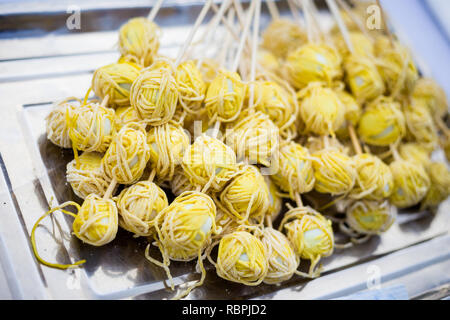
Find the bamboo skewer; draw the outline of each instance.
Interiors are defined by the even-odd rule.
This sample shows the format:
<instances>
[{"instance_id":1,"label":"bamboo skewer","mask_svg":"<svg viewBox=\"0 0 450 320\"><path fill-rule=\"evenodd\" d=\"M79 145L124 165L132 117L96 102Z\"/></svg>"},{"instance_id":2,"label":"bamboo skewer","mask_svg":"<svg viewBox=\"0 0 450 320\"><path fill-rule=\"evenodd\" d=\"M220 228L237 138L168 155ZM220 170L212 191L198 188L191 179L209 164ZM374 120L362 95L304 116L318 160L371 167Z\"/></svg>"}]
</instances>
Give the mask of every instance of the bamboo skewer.
<instances>
[{"instance_id":1,"label":"bamboo skewer","mask_svg":"<svg viewBox=\"0 0 450 320\"><path fill-rule=\"evenodd\" d=\"M266 0L266 2L269 12L271 16L272 20L276 20L280 18L280 15L277 7L273 0Z\"/></svg>"},{"instance_id":2,"label":"bamboo skewer","mask_svg":"<svg viewBox=\"0 0 450 320\"><path fill-rule=\"evenodd\" d=\"M147 17L147 18L149 21L153 21L160 9L164 0L158 0L156 4L153 7L149 13Z\"/></svg>"},{"instance_id":3,"label":"bamboo skewer","mask_svg":"<svg viewBox=\"0 0 450 320\"><path fill-rule=\"evenodd\" d=\"M241 56L250 27L250 25L255 8L256 2L255 0L252 0L250 7L247 13L246 18L245 24L242 33L238 49L237 48L237 53L231 68L231 71L236 72L238 68Z\"/></svg>"},{"instance_id":4,"label":"bamboo skewer","mask_svg":"<svg viewBox=\"0 0 450 320\"><path fill-rule=\"evenodd\" d=\"M334 17L343 36L345 42L348 49L353 55L354 49L347 26L345 24L342 18L336 3L335 0L326 0L328 6ZM361 154L363 153L356 134L353 124L349 123L347 127L349 135L351 139L354 149L357 154Z\"/></svg>"},{"instance_id":5,"label":"bamboo skewer","mask_svg":"<svg viewBox=\"0 0 450 320\"><path fill-rule=\"evenodd\" d=\"M254 111L254 90L255 84L254 84L256 73L257 46L258 42L259 27L260 23L260 18L261 0L256 0L256 7L254 16L253 33L252 44L251 57L251 61L250 80L251 82L250 86L250 90L249 107L253 113Z\"/></svg>"},{"instance_id":6,"label":"bamboo skewer","mask_svg":"<svg viewBox=\"0 0 450 320\"><path fill-rule=\"evenodd\" d=\"M195 22L194 26L191 30L182 48L179 53L175 62L175 66L177 66L180 64L183 57L194 37L196 32L204 19L206 15L212 4L213 0L207 0L206 4L205 4Z\"/></svg>"},{"instance_id":7,"label":"bamboo skewer","mask_svg":"<svg viewBox=\"0 0 450 320\"><path fill-rule=\"evenodd\" d=\"M357 25L360 30L368 39L372 40L372 38L371 36L364 25L359 18L359 17L354 14L351 9L345 1L341 0L337 0L337 2L344 10L349 16L353 22Z\"/></svg>"}]
</instances>

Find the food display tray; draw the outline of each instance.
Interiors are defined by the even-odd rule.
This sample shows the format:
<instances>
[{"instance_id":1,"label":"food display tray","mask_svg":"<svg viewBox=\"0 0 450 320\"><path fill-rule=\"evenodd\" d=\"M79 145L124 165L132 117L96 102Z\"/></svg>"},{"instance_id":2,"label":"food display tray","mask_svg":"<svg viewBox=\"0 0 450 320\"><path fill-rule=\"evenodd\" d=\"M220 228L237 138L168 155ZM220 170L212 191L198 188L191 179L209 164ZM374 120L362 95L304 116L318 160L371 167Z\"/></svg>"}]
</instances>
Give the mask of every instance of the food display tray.
<instances>
[{"instance_id":1,"label":"food display tray","mask_svg":"<svg viewBox=\"0 0 450 320\"><path fill-rule=\"evenodd\" d=\"M83 268L60 271L40 265L33 256L29 235L36 220L49 209L49 205L55 205L71 200L81 203L81 199L75 196L65 178L66 164L74 158L70 149L60 149L47 140L45 132L45 118L54 102L69 96L83 97L90 85L93 69L115 61L119 58L116 46L117 30L99 30L86 32L29 37L17 39L0 39L0 156L1 171L0 188L0 256L3 268L7 274L9 288L17 298L84 299L160 299L173 297L174 293L167 289L166 272L143 257L148 241L144 238L135 238L129 233L120 229L114 241L102 247L92 247L70 236L72 218L57 214L47 219L37 231L38 250L45 259L66 263L80 259L87 259ZM384 235L371 238L368 242L349 249L338 250L330 257L323 259L324 270L322 278L308 280L296 276L280 285L262 285L251 287L225 281L217 276L213 266L205 261L207 275L204 285L191 293L187 299L277 299L337 298L353 290L367 290L365 270L355 274L358 267L370 265L388 265L391 273L381 274L381 278L387 281L438 264L447 266L450 258L449 232L450 218L450 201L445 201L436 212L399 212L397 223ZM174 8L166 7L155 21L164 24L161 53L171 56L175 55L200 8L195 4ZM195 272L195 263L171 262L170 269L177 285L197 280L201 275ZM120 14L120 9L114 10L114 17L123 22L141 10L143 16L147 12L144 7ZM419 290L408 288L410 295L434 288L436 283L425 283ZM434 277L443 284L450 281L450 273ZM270 20L267 11L263 10L262 25L266 25ZM390 262L404 255L410 258L396 264ZM281 3L281 14L288 14L287 7ZM150 252L153 257L160 257L154 246ZM442 151L433 156L444 162ZM323 19L331 23L330 17L323 13Z\"/></svg>"}]
</instances>

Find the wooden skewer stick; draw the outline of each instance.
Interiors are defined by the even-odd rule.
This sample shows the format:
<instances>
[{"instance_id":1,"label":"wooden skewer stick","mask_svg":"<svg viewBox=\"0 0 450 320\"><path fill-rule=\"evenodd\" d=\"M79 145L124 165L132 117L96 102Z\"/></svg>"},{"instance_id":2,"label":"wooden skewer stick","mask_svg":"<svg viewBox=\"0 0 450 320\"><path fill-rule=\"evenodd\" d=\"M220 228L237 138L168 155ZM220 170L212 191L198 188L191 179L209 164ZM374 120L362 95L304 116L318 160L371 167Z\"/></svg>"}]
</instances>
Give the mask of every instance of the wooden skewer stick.
<instances>
[{"instance_id":1,"label":"wooden skewer stick","mask_svg":"<svg viewBox=\"0 0 450 320\"><path fill-rule=\"evenodd\" d=\"M108 187L103 197L104 200L106 200L110 198L117 184L117 181L115 177L114 177Z\"/></svg>"},{"instance_id":2,"label":"wooden skewer stick","mask_svg":"<svg viewBox=\"0 0 450 320\"><path fill-rule=\"evenodd\" d=\"M253 15L254 15L255 7L259 1L259 4L261 0L252 0L246 16L246 19L243 32L242 32L240 41L238 49L232 66L231 71L236 72L238 68L241 56L248 34ZM220 129L220 121L216 121L213 131L213 137L215 138L217 135Z\"/></svg>"},{"instance_id":3,"label":"wooden skewer stick","mask_svg":"<svg viewBox=\"0 0 450 320\"><path fill-rule=\"evenodd\" d=\"M221 49L219 60L220 66L225 67L228 61L229 46L230 47L231 46L231 42L232 38L230 34L231 33L227 33L225 40L224 45ZM220 131L221 122L217 120L214 125L213 129L212 130L211 137L216 138L217 138L218 135ZM234 19L235 9L234 7L229 9L228 14L228 22L232 27Z\"/></svg>"},{"instance_id":4,"label":"wooden skewer stick","mask_svg":"<svg viewBox=\"0 0 450 320\"><path fill-rule=\"evenodd\" d=\"M355 151L358 155L363 153L357 137L354 126L352 124L348 124L348 129L349 135L351 139L353 147L354 147Z\"/></svg>"},{"instance_id":5,"label":"wooden skewer stick","mask_svg":"<svg viewBox=\"0 0 450 320\"><path fill-rule=\"evenodd\" d=\"M327 4L335 19L342 34L347 47L351 53L354 53L354 48L352 43L351 40L349 32L342 18L338 8L335 1L333 0L326 0Z\"/></svg>"},{"instance_id":6,"label":"wooden skewer stick","mask_svg":"<svg viewBox=\"0 0 450 320\"><path fill-rule=\"evenodd\" d=\"M244 16L244 12L240 2L237 0L233 0L233 5L236 11L236 12L240 27L242 29L244 28L245 20Z\"/></svg>"},{"instance_id":7,"label":"wooden skewer stick","mask_svg":"<svg viewBox=\"0 0 450 320\"><path fill-rule=\"evenodd\" d=\"M154 179L156 175L156 169L152 169L152 170L147 180L147 181L152 182L153 182Z\"/></svg>"},{"instance_id":8,"label":"wooden skewer stick","mask_svg":"<svg viewBox=\"0 0 450 320\"><path fill-rule=\"evenodd\" d=\"M195 22L194 26L191 30L182 48L179 53L175 63L175 67L176 67L180 64L184 54L192 41L195 34L205 17L212 4L213 0L207 0L206 4L205 4Z\"/></svg>"},{"instance_id":9,"label":"wooden skewer stick","mask_svg":"<svg viewBox=\"0 0 450 320\"><path fill-rule=\"evenodd\" d=\"M245 19L244 16L245 16L243 8L240 2L241 1L233 0L234 5L237 15L239 23L239 29L241 32L244 28L245 23ZM247 45L249 49L250 47L250 40L247 36L246 43L246 47Z\"/></svg>"},{"instance_id":10,"label":"wooden skewer stick","mask_svg":"<svg viewBox=\"0 0 450 320\"><path fill-rule=\"evenodd\" d=\"M318 10L314 2L315 1L308 1L308 8L310 12L311 19L318 33L318 38L324 37L325 41L329 44L332 45L333 43L332 39L330 37L329 32L326 32L322 27L319 21L318 16L319 15ZM297 5L298 3L299 0L297 0Z\"/></svg>"},{"instance_id":11,"label":"wooden skewer stick","mask_svg":"<svg viewBox=\"0 0 450 320\"><path fill-rule=\"evenodd\" d=\"M347 47L352 54L354 53L354 49L347 26L345 25L335 1L336 0L326 0L327 3L334 17L343 36ZM350 138L351 138L352 144L357 154L362 154L362 150L354 128L353 124L349 123L347 127Z\"/></svg>"},{"instance_id":12,"label":"wooden skewer stick","mask_svg":"<svg viewBox=\"0 0 450 320\"><path fill-rule=\"evenodd\" d=\"M298 193L295 193L295 199L296 203L299 208L303 207L303 203L301 197L302 196Z\"/></svg>"},{"instance_id":13,"label":"wooden skewer stick","mask_svg":"<svg viewBox=\"0 0 450 320\"><path fill-rule=\"evenodd\" d=\"M220 65L226 67L226 65L228 54L229 48L231 44L232 40L230 33L227 33L226 37L225 38L224 45L221 50L220 53L218 61L219 61ZM228 21L231 25L232 24L234 20L234 16L235 12L234 8L231 8L228 13Z\"/></svg>"},{"instance_id":14,"label":"wooden skewer stick","mask_svg":"<svg viewBox=\"0 0 450 320\"><path fill-rule=\"evenodd\" d=\"M244 27L241 37L238 49L234 61L232 65L231 71L236 72L238 68L241 56L249 30L251 21L252 21L252 17L255 9L256 1L252 0L250 6L249 10L248 10Z\"/></svg>"},{"instance_id":15,"label":"wooden skewer stick","mask_svg":"<svg viewBox=\"0 0 450 320\"><path fill-rule=\"evenodd\" d=\"M212 138L217 139L218 135L220 131L220 127L221 123L220 121L216 121L213 128L213 131L211 135Z\"/></svg>"},{"instance_id":16,"label":"wooden skewer stick","mask_svg":"<svg viewBox=\"0 0 450 320\"><path fill-rule=\"evenodd\" d=\"M392 145L392 143L389 147L392 155L395 161L399 160L403 159L402 158L398 152L397 148L398 144L399 143L395 143L395 144Z\"/></svg>"},{"instance_id":17,"label":"wooden skewer stick","mask_svg":"<svg viewBox=\"0 0 450 320\"><path fill-rule=\"evenodd\" d=\"M103 99L101 103L101 107L107 107L107 106L109 99L109 94L107 94Z\"/></svg>"},{"instance_id":18,"label":"wooden skewer stick","mask_svg":"<svg viewBox=\"0 0 450 320\"><path fill-rule=\"evenodd\" d=\"M293 0L288 0L287 2L289 9L291 13L294 18L295 21L300 21L301 19L299 14L296 8L295 4Z\"/></svg>"},{"instance_id":19,"label":"wooden skewer stick","mask_svg":"<svg viewBox=\"0 0 450 320\"><path fill-rule=\"evenodd\" d=\"M224 0L221 5L220 8L216 8L218 7L213 3L211 5L212 8L215 13L215 15L211 20L211 21L208 26L205 30L202 37L202 41L206 39L207 38L212 39L220 23L221 22L225 24L227 22L224 18L225 13L227 9L228 9L230 5L232 0ZM236 34L235 34L237 39L239 39L238 35Z\"/></svg>"},{"instance_id":20,"label":"wooden skewer stick","mask_svg":"<svg viewBox=\"0 0 450 320\"><path fill-rule=\"evenodd\" d=\"M254 84L256 73L257 48L258 42L259 27L260 23L260 18L261 0L256 0L256 7L254 15L253 32L252 42L251 59L250 82L251 80L250 88L249 107L253 113L254 111L254 90L255 84Z\"/></svg>"},{"instance_id":21,"label":"wooden skewer stick","mask_svg":"<svg viewBox=\"0 0 450 320\"><path fill-rule=\"evenodd\" d=\"M301 0L301 5L305 21L306 28L308 41L310 43L316 42L315 41L311 24L311 19L310 14L307 9L307 7L306 0Z\"/></svg>"},{"instance_id":22,"label":"wooden skewer stick","mask_svg":"<svg viewBox=\"0 0 450 320\"><path fill-rule=\"evenodd\" d=\"M271 16L272 20L276 20L280 18L280 15L277 7L273 0L267 0L266 2L269 12Z\"/></svg>"},{"instance_id":23,"label":"wooden skewer stick","mask_svg":"<svg viewBox=\"0 0 450 320\"><path fill-rule=\"evenodd\" d=\"M114 177L111 182L104 194L103 199L109 199L111 196L117 184L117 181L115 177ZM109 95L107 94L103 99L101 103L102 108L103 107L106 107L109 100Z\"/></svg>"},{"instance_id":24,"label":"wooden skewer stick","mask_svg":"<svg viewBox=\"0 0 450 320\"><path fill-rule=\"evenodd\" d=\"M189 50L187 54L189 56L193 55L191 54L194 46L198 44L205 44L205 43L209 45L212 41L213 36L215 32L215 28L213 28L214 24L215 24L217 19L215 18L218 16L217 11L213 18L209 21L207 25L204 29L205 29L200 38L196 41L191 44L193 44L191 48ZM218 7L213 4L212 5L213 9Z\"/></svg>"},{"instance_id":25,"label":"wooden skewer stick","mask_svg":"<svg viewBox=\"0 0 450 320\"><path fill-rule=\"evenodd\" d=\"M234 39L238 41L239 40L239 36L235 31L233 27L229 22L224 16L225 15L223 12L221 13L219 8L214 4L213 3L212 7L215 12L220 16L220 20L225 27L227 28L228 32L232 35ZM231 5L231 0L228 0L228 2L230 2L227 6L228 9L229 5L230 3Z\"/></svg>"},{"instance_id":26,"label":"wooden skewer stick","mask_svg":"<svg viewBox=\"0 0 450 320\"><path fill-rule=\"evenodd\" d=\"M345 1L341 0L337 0L338 3L344 10L355 24L357 25L360 30L368 39L372 40L372 38L367 29L357 15L354 14L354 13Z\"/></svg>"},{"instance_id":27,"label":"wooden skewer stick","mask_svg":"<svg viewBox=\"0 0 450 320\"><path fill-rule=\"evenodd\" d=\"M222 48L219 59L220 66L227 67L225 66L226 64L228 55L229 47L230 47L232 38L230 33L228 32L225 39L224 45ZM221 122L217 120L214 125L214 126L212 130L211 137L217 139L218 135L220 131ZM228 12L228 22L231 26L233 23L234 19L235 9L234 8L230 8Z\"/></svg>"},{"instance_id":28,"label":"wooden skewer stick","mask_svg":"<svg viewBox=\"0 0 450 320\"><path fill-rule=\"evenodd\" d=\"M222 4L219 9L215 8L217 9L216 14L213 18L203 34L202 39L203 42L206 38L209 38L206 43L209 45L213 43L214 39L214 35L219 26L221 20L222 21L227 21L224 19L224 15L226 11L229 7L231 3L231 0L225 0ZM204 57L203 57L197 60L197 67L200 67L204 59ZM238 40L239 38L238 36L230 26L228 31L232 33ZM213 10L215 5L212 2L212 4Z\"/></svg>"},{"instance_id":29,"label":"wooden skewer stick","mask_svg":"<svg viewBox=\"0 0 450 320\"><path fill-rule=\"evenodd\" d=\"M156 4L153 7L149 13L147 18L148 18L149 21L153 21L157 14L164 0L158 0Z\"/></svg>"}]
</instances>

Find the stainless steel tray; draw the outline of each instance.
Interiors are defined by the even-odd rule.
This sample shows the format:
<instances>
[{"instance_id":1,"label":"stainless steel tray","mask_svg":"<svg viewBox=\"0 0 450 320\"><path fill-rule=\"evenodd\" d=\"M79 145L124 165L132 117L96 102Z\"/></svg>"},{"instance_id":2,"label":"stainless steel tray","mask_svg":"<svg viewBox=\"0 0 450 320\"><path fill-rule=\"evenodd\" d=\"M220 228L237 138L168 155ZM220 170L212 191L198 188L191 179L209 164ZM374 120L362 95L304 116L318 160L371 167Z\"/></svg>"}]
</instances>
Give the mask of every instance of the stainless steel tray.
<instances>
[{"instance_id":1,"label":"stainless steel tray","mask_svg":"<svg viewBox=\"0 0 450 320\"><path fill-rule=\"evenodd\" d=\"M57 213L53 220L48 219L37 232L38 246L43 257L64 263L82 258L88 259L85 268L65 271L56 270L39 265L33 257L29 240L29 234L36 219L46 211L50 202L54 204L70 200L81 201L73 193L65 178L66 163L74 158L71 151L59 149L46 139L44 118L49 111L52 102L68 96L83 96L89 86L93 70L99 66L115 61L119 57L114 47L117 35L115 30L14 40L0 40L0 95L3 99L0 111L0 149L3 180L0 186L1 213L0 228L0 253L3 268L9 275L8 286L15 288L14 296L29 298L80 298L110 299L115 298L158 299L170 297L174 294L165 288L165 275L163 271L146 260L144 256L146 240L142 238L136 239L121 229L116 239L108 245L98 248L83 244L74 237L70 237L71 220ZM322 278L310 281L295 277L279 286L261 285L257 287L247 287L225 281L216 276L212 266L207 263L208 274L204 285L193 292L188 299L303 298L334 298L345 292L344 287L357 279L347 272L371 262L387 259L403 252L406 247L414 248L421 243L429 249L421 249L424 253L409 265L428 266L439 260L447 263L450 258L450 250L448 234L450 222L450 202L446 201L435 215L428 213L399 213L399 222L385 234L355 248L338 251L331 257L323 260L325 271ZM165 26L162 52L173 56L189 28L183 25ZM171 262L171 269L177 284L197 279L200 275L194 272L194 264ZM184 21L193 20L198 7L191 7L189 19L184 16ZM174 10L172 19L183 12ZM449 273L440 278L450 280ZM269 17L264 13L263 25ZM159 256L154 249L151 255ZM326 284L325 279L335 278ZM437 157L443 159L443 155L438 153Z\"/></svg>"}]
</instances>

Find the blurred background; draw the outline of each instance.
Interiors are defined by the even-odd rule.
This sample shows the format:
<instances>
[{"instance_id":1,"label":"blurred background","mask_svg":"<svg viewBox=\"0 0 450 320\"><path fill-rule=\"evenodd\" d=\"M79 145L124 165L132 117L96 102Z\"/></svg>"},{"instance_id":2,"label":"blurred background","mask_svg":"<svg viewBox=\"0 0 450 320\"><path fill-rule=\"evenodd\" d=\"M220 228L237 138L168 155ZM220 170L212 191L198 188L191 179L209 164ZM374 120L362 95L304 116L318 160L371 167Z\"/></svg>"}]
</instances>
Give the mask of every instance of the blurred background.
<instances>
[{"instance_id":1,"label":"blurred background","mask_svg":"<svg viewBox=\"0 0 450 320\"><path fill-rule=\"evenodd\" d=\"M99 0L95 1L89 0L0 0L0 39L17 39L31 37L48 37L70 33L105 31L117 30L128 19L135 16L147 14L154 0ZM450 0L381 0L387 13L391 18L392 25L411 49L418 60L422 60L428 69L423 71L437 80L445 89L450 96L450 69L447 62L450 55ZM203 3L203 1L185 0L166 0L163 8L155 21L162 26L186 25L198 14L194 7ZM75 10L82 11L81 28L70 30L66 27L66 19ZM13 58L4 52L9 48L0 45L0 62L6 58ZM320 0L316 2L319 8L324 7L324 1ZM281 6L285 1L277 1ZM179 11L175 15L173 11Z\"/></svg>"}]
</instances>

